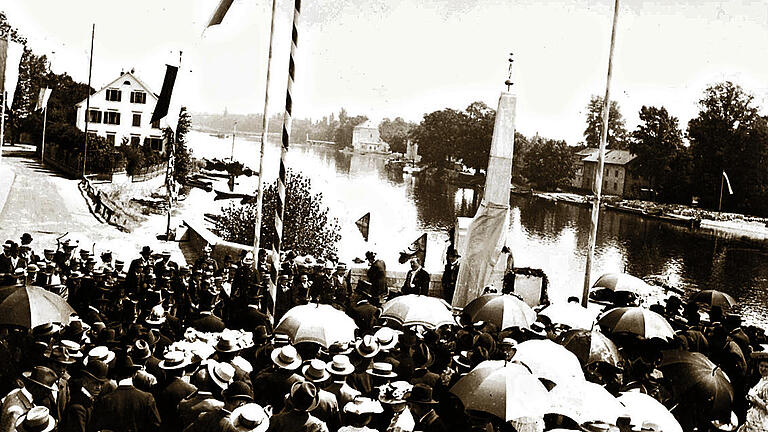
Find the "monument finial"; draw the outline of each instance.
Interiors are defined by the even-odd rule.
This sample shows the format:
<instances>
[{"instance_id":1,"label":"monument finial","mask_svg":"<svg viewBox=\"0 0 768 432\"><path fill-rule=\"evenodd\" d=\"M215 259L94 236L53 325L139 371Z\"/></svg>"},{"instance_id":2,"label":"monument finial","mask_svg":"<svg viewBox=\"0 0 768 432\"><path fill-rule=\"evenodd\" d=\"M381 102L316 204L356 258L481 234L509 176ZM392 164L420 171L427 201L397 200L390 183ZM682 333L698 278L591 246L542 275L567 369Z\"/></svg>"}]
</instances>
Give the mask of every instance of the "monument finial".
<instances>
[{"instance_id":1,"label":"monument finial","mask_svg":"<svg viewBox=\"0 0 768 432\"><path fill-rule=\"evenodd\" d=\"M504 82L507 87L507 91L509 92L513 83L511 80L512 76L512 68L514 60L513 57L513 53L510 53L509 56L508 79Z\"/></svg>"}]
</instances>

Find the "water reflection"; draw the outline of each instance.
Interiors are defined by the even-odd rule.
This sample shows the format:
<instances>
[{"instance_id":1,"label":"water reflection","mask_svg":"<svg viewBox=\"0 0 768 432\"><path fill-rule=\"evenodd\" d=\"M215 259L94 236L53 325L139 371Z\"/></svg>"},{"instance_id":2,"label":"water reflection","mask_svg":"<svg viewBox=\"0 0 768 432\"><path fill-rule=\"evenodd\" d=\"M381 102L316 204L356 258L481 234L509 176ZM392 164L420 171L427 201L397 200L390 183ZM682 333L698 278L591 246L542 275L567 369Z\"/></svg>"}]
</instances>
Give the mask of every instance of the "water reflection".
<instances>
[{"instance_id":1,"label":"water reflection","mask_svg":"<svg viewBox=\"0 0 768 432\"><path fill-rule=\"evenodd\" d=\"M445 182L417 178L384 168L384 157L373 155L349 155L329 148L295 145L288 154L287 165L310 177L316 190L323 193L333 215L340 219L343 237L339 247L344 259L360 256L368 249L376 249L393 269L406 269L396 264L397 253L424 232L428 232L427 270L441 270L448 231L457 216L473 216L475 210L474 193L471 189L462 189ZM743 241L737 237L719 238L627 214L602 211L596 247L593 279L604 272L623 271L639 276L658 275L665 276L670 284L687 289L720 289L733 295L744 305L747 319L762 321L767 312L768 270L768 247ZM570 295L580 295L582 284L591 215L588 208L512 195L508 244L514 253L516 265L542 268L549 276L554 300L564 299ZM189 135L196 155L212 157L222 148L229 148L229 142L194 132ZM278 141L269 141L265 157L265 181L272 181L276 177L279 146ZM237 158L253 168L258 166L258 143L247 141L237 147L244 150ZM365 243L353 223L369 210L371 214L371 239ZM241 182L244 188L253 188L254 180Z\"/></svg>"}]
</instances>

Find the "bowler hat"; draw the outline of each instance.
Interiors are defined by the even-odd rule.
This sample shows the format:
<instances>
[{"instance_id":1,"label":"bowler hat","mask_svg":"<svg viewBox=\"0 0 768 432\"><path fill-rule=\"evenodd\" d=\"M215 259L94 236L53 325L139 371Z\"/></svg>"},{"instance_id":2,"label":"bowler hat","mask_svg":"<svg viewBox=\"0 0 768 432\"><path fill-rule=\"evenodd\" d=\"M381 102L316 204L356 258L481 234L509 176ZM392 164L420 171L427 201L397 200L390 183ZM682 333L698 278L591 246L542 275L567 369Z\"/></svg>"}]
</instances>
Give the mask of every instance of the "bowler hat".
<instances>
[{"instance_id":1,"label":"bowler hat","mask_svg":"<svg viewBox=\"0 0 768 432\"><path fill-rule=\"evenodd\" d=\"M319 393L316 386L311 382L295 382L291 387L289 399L294 410L306 412L314 410L317 406L319 402Z\"/></svg>"},{"instance_id":2,"label":"bowler hat","mask_svg":"<svg viewBox=\"0 0 768 432\"><path fill-rule=\"evenodd\" d=\"M130 353L131 357L137 361L141 361L147 359L152 355L148 342L142 339L137 339L134 343L130 348L129 355Z\"/></svg>"},{"instance_id":3,"label":"bowler hat","mask_svg":"<svg viewBox=\"0 0 768 432\"><path fill-rule=\"evenodd\" d=\"M61 328L58 324L49 322L44 323L32 328L32 334L33 338L37 338L51 336L60 332Z\"/></svg>"},{"instance_id":4,"label":"bowler hat","mask_svg":"<svg viewBox=\"0 0 768 432\"><path fill-rule=\"evenodd\" d=\"M250 386L246 383L242 381L233 381L223 392L224 398L232 400L237 399L252 401L253 399L253 392Z\"/></svg>"},{"instance_id":5,"label":"bowler hat","mask_svg":"<svg viewBox=\"0 0 768 432\"><path fill-rule=\"evenodd\" d=\"M152 252L151 248L148 246L144 246L141 250L140 254L143 255L150 255Z\"/></svg>"},{"instance_id":6,"label":"bowler hat","mask_svg":"<svg viewBox=\"0 0 768 432\"><path fill-rule=\"evenodd\" d=\"M23 372L24 378L35 384L52 391L55 390L54 385L58 378L52 369L42 366L35 366L32 370Z\"/></svg>"},{"instance_id":7,"label":"bowler hat","mask_svg":"<svg viewBox=\"0 0 768 432\"><path fill-rule=\"evenodd\" d=\"M75 363L75 359L72 358L64 347L60 346L55 346L51 351L50 356L49 354L49 359L54 362L65 365L69 365Z\"/></svg>"},{"instance_id":8,"label":"bowler hat","mask_svg":"<svg viewBox=\"0 0 768 432\"><path fill-rule=\"evenodd\" d=\"M224 352L224 353L240 351L241 348L238 346L237 342L234 338L225 336L221 336L218 341L214 349L219 352Z\"/></svg>"},{"instance_id":9,"label":"bowler hat","mask_svg":"<svg viewBox=\"0 0 768 432\"><path fill-rule=\"evenodd\" d=\"M432 399L432 388L425 384L415 384L410 393L407 395L405 400L408 402L423 404L437 404L438 402Z\"/></svg>"},{"instance_id":10,"label":"bowler hat","mask_svg":"<svg viewBox=\"0 0 768 432\"><path fill-rule=\"evenodd\" d=\"M102 383L107 381L108 366L103 362L99 360L93 360L88 363L85 368L81 370L82 374Z\"/></svg>"}]
</instances>

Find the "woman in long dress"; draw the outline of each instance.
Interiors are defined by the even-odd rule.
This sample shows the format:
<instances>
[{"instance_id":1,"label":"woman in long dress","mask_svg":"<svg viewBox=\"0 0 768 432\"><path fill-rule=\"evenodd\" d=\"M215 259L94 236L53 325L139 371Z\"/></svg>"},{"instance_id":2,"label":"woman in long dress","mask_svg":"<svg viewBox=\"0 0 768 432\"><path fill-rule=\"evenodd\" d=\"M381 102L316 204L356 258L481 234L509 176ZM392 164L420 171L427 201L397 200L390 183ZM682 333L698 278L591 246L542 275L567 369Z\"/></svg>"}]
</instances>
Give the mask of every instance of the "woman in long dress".
<instances>
[{"instance_id":1,"label":"woman in long dress","mask_svg":"<svg viewBox=\"0 0 768 432\"><path fill-rule=\"evenodd\" d=\"M747 399L750 405L746 415L746 420L739 430L739 432L759 432L768 431L768 355L758 357L758 371L761 377L757 384L748 392Z\"/></svg>"}]
</instances>

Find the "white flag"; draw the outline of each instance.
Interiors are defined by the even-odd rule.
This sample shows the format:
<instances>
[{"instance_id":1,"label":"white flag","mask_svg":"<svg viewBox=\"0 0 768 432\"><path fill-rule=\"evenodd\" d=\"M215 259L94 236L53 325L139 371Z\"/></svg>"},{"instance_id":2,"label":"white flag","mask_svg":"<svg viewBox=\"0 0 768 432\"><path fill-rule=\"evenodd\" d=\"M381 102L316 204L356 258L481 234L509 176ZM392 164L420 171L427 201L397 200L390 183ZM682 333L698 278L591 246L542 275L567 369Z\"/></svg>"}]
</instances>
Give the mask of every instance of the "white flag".
<instances>
[{"instance_id":1,"label":"white flag","mask_svg":"<svg viewBox=\"0 0 768 432\"><path fill-rule=\"evenodd\" d=\"M48 88L41 88L40 90L38 99L36 104L35 111L40 110L47 108L47 104L52 91L52 89Z\"/></svg>"},{"instance_id":2,"label":"white flag","mask_svg":"<svg viewBox=\"0 0 768 432\"><path fill-rule=\"evenodd\" d=\"M728 188L729 195L733 195L734 192L733 191L728 177L725 171L723 171L723 175Z\"/></svg>"},{"instance_id":3,"label":"white flag","mask_svg":"<svg viewBox=\"0 0 768 432\"><path fill-rule=\"evenodd\" d=\"M0 40L0 89L7 92L8 99L7 107L11 106L18 81L20 60L23 54L24 45L7 40Z\"/></svg>"}]
</instances>

